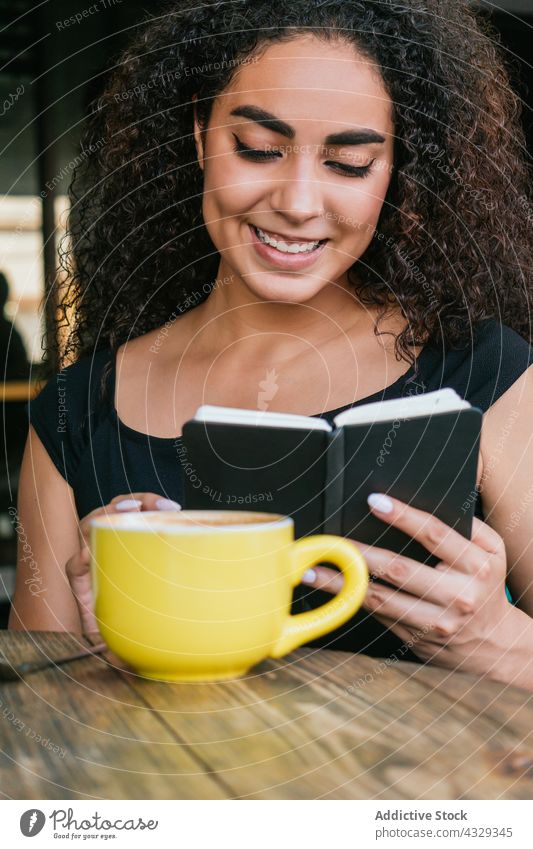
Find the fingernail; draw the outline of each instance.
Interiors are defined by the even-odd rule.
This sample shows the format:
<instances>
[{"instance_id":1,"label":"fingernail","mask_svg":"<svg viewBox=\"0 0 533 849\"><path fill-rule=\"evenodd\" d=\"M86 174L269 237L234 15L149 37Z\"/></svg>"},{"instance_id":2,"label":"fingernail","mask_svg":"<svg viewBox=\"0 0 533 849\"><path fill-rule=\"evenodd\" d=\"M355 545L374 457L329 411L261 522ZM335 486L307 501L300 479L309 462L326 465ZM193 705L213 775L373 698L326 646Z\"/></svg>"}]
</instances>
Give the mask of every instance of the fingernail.
<instances>
[{"instance_id":1,"label":"fingernail","mask_svg":"<svg viewBox=\"0 0 533 849\"><path fill-rule=\"evenodd\" d=\"M142 507L142 502L138 500L132 499L126 499L119 502L115 505L115 509L119 511L127 511L136 509Z\"/></svg>"},{"instance_id":2,"label":"fingernail","mask_svg":"<svg viewBox=\"0 0 533 849\"><path fill-rule=\"evenodd\" d=\"M307 584L313 584L317 577L315 570L311 569L307 569L304 573L301 579L301 582Z\"/></svg>"},{"instance_id":3,"label":"fingernail","mask_svg":"<svg viewBox=\"0 0 533 849\"><path fill-rule=\"evenodd\" d=\"M162 511L169 510L180 510L182 509L180 504L172 500L164 498L161 498L156 501L155 505L157 509Z\"/></svg>"},{"instance_id":4,"label":"fingernail","mask_svg":"<svg viewBox=\"0 0 533 849\"><path fill-rule=\"evenodd\" d=\"M389 513L393 511L393 502L388 496L376 493L371 493L368 497L367 501L370 507L379 512L385 513Z\"/></svg>"}]
</instances>

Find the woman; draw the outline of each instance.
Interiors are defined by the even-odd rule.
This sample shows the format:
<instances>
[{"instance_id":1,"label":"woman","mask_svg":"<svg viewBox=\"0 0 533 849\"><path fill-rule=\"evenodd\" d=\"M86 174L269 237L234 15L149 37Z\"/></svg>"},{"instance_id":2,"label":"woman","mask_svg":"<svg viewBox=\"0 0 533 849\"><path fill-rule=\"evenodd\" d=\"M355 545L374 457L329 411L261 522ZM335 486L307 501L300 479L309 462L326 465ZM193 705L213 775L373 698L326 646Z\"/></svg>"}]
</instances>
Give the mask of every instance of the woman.
<instances>
[{"instance_id":1,"label":"woman","mask_svg":"<svg viewBox=\"0 0 533 849\"><path fill-rule=\"evenodd\" d=\"M177 452L182 425L204 403L331 417L354 404L450 385L484 412L475 524L471 542L424 513L376 494L370 501L375 514L417 538L443 562L435 569L366 546L368 569L398 589L372 585L364 604L370 630L348 627L333 645L376 654L412 649L407 656L533 688L533 563L529 552L533 511L526 499L532 465L529 423L533 409L533 373L530 368L527 177L517 103L494 45L462 0L410 0L406 3L294 1L272 18L272 4L254 0L232 4L183 2L149 25L123 57L92 115L81 172L74 181L70 247L65 256L71 283L62 297L63 360L79 360L57 373L31 407L31 428L21 478L20 517L42 580L37 586L21 555L11 625L20 628L96 631L88 573L87 518L107 510L179 509L183 480ZM308 586L336 593L338 576L322 566L307 576ZM506 600L506 580L516 604Z\"/></svg>"}]
</instances>

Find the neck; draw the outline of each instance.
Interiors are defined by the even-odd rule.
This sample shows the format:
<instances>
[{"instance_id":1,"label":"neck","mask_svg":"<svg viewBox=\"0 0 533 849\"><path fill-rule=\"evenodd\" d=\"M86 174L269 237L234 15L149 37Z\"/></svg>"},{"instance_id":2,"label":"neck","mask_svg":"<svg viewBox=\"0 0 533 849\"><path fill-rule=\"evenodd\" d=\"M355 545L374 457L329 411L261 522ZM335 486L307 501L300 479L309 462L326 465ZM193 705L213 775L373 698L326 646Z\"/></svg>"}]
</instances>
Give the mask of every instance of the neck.
<instances>
[{"instance_id":1,"label":"neck","mask_svg":"<svg viewBox=\"0 0 533 849\"><path fill-rule=\"evenodd\" d=\"M301 353L302 345L318 346L339 336L351 333L357 325L361 325L362 332L366 335L374 323L375 311L362 306L345 278L323 288L314 297L302 304L276 301L264 301L255 296L237 276L223 270L221 265L214 287L207 300L193 310L191 317L198 343L201 335L201 348L212 353L224 350L238 342L247 347L252 355L254 351L267 350L275 354L275 358L282 360Z\"/></svg>"}]
</instances>

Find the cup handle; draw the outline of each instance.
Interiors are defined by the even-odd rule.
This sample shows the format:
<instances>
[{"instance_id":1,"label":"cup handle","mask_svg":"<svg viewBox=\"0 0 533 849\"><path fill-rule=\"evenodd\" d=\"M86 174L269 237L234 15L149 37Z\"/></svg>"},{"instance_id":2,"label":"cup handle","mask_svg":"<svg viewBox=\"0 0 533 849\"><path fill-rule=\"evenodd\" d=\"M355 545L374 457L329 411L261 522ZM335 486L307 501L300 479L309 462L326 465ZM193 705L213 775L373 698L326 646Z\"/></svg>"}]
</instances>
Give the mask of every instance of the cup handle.
<instances>
[{"instance_id":1,"label":"cup handle","mask_svg":"<svg viewBox=\"0 0 533 849\"><path fill-rule=\"evenodd\" d=\"M271 652L271 656L275 658L282 657L299 646L331 631L351 618L360 607L365 596L369 580L367 566L362 554L352 541L333 535L314 535L293 542L289 551L292 562L293 587L299 584L304 573L308 569L321 562L331 562L340 568L344 576L343 590L325 604L314 610L295 615L289 615L284 624L281 635Z\"/></svg>"}]
</instances>

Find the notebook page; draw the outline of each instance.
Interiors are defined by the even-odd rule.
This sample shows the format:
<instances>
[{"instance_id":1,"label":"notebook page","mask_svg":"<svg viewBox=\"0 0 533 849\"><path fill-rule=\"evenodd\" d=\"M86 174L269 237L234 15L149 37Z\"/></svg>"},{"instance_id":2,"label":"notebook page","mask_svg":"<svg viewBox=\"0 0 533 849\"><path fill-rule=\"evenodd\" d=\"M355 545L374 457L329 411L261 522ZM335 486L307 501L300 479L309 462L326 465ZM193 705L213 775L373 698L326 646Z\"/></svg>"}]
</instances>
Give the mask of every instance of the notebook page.
<instances>
[{"instance_id":1,"label":"notebook page","mask_svg":"<svg viewBox=\"0 0 533 849\"><path fill-rule=\"evenodd\" d=\"M451 388L445 388L436 391L420 395L367 404L347 410L335 417L334 422L336 427L341 427L352 424L399 420L438 414L451 411L455 411L472 406L464 400Z\"/></svg>"},{"instance_id":2,"label":"notebook page","mask_svg":"<svg viewBox=\"0 0 533 849\"><path fill-rule=\"evenodd\" d=\"M224 407L216 405L202 405L195 413L194 420L216 423L237 424L296 429L331 431L332 429L328 422L323 419L291 414L235 408Z\"/></svg>"}]
</instances>

